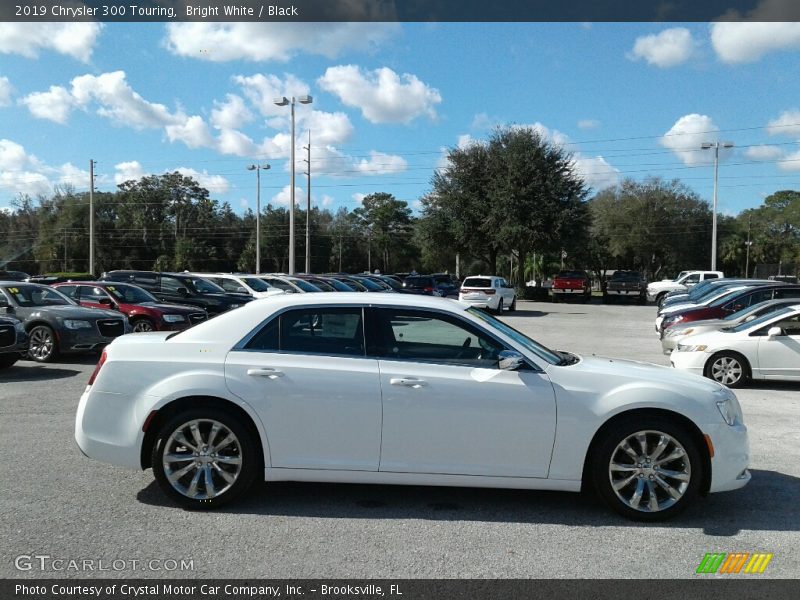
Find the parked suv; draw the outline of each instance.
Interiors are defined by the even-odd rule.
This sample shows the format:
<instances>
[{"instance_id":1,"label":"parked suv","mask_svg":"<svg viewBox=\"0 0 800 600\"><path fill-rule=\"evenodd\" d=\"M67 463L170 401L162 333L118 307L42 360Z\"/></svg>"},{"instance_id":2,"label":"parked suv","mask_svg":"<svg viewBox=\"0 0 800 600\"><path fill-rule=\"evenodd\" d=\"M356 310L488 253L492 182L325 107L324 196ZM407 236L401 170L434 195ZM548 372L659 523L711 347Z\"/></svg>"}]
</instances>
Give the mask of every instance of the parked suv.
<instances>
[{"instance_id":1,"label":"parked suv","mask_svg":"<svg viewBox=\"0 0 800 600\"><path fill-rule=\"evenodd\" d=\"M666 279L658 282L652 282L647 287L647 296L648 300L656 302L660 308L664 298L670 292L681 290L685 290L703 281L710 279L719 279L725 277L722 271L708 271L696 270L685 272L673 280Z\"/></svg>"},{"instance_id":2,"label":"parked suv","mask_svg":"<svg viewBox=\"0 0 800 600\"><path fill-rule=\"evenodd\" d=\"M91 308L108 308L119 311L127 316L134 332L161 331L181 331L208 319L206 311L193 306L161 303L152 294L137 286L125 283L93 282L61 283L52 286L82 305Z\"/></svg>"},{"instance_id":3,"label":"parked suv","mask_svg":"<svg viewBox=\"0 0 800 600\"><path fill-rule=\"evenodd\" d=\"M488 309L500 314L506 308L510 311L516 310L516 291L513 285L507 283L504 278L495 276L476 276L465 278L459 292L459 300L475 307Z\"/></svg>"},{"instance_id":4,"label":"parked suv","mask_svg":"<svg viewBox=\"0 0 800 600\"><path fill-rule=\"evenodd\" d=\"M647 281L640 272L635 271L617 270L605 282L603 290L603 303L609 303L618 299L628 299L637 301L640 304L645 304L647 299Z\"/></svg>"},{"instance_id":5,"label":"parked suv","mask_svg":"<svg viewBox=\"0 0 800 600\"><path fill-rule=\"evenodd\" d=\"M158 299L166 302L190 305L202 308L212 317L228 310L236 308L252 300L250 296L243 294L229 294L222 288L213 283L196 276L182 273L167 273L146 271L118 270L102 274L101 281L130 283L145 289Z\"/></svg>"}]
</instances>

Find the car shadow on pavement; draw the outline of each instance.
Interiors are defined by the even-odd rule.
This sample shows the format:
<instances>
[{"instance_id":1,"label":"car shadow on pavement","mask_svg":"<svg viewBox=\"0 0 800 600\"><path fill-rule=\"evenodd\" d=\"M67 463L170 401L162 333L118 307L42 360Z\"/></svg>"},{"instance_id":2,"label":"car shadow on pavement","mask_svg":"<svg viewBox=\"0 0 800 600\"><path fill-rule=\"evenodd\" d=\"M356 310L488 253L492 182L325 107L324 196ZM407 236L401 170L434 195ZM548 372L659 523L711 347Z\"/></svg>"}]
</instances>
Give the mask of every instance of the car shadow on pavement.
<instances>
[{"instance_id":1,"label":"car shadow on pavement","mask_svg":"<svg viewBox=\"0 0 800 600\"><path fill-rule=\"evenodd\" d=\"M754 381L752 380L747 383L745 387L734 390L737 392L746 390L757 391L800 391L800 382L792 381L768 381L760 380Z\"/></svg>"},{"instance_id":2,"label":"car shadow on pavement","mask_svg":"<svg viewBox=\"0 0 800 600\"><path fill-rule=\"evenodd\" d=\"M321 518L414 519L441 521L474 521L551 524L577 526L648 526L619 517L590 494L542 491L472 488L276 482L257 485L243 498L218 510L222 513ZM800 505L796 502L800 489L800 478L771 471L754 470L751 483L741 490L702 497L685 512L671 520L656 525L660 527L702 529L707 535L732 536L744 530L800 531ZM154 481L136 495L141 503L180 510L161 491Z\"/></svg>"},{"instance_id":3,"label":"car shadow on pavement","mask_svg":"<svg viewBox=\"0 0 800 600\"><path fill-rule=\"evenodd\" d=\"M80 375L82 371L42 365L34 362L20 361L13 366L3 371L0 375L0 382L31 381L43 381L55 379L63 379Z\"/></svg>"}]
</instances>

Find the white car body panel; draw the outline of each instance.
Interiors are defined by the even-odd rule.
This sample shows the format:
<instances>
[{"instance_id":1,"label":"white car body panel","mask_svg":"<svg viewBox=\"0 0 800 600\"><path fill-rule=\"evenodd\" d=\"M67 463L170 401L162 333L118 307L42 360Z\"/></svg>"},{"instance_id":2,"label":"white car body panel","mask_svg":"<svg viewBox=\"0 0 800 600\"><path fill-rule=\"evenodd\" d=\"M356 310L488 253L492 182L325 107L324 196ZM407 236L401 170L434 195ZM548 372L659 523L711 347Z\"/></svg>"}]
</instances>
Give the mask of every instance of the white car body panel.
<instances>
[{"instance_id":1,"label":"white car body panel","mask_svg":"<svg viewBox=\"0 0 800 600\"><path fill-rule=\"evenodd\" d=\"M276 296L255 301L178 334L159 332L120 337L107 347L107 359L94 382L82 395L77 413L75 438L83 452L91 458L125 467L141 468L143 425L150 414L181 398L209 395L232 403L244 410L257 429L264 450L265 479L501 487L575 491L580 488L586 452L595 433L610 417L637 408L659 408L683 415L711 437L718 452L712 460L711 492L733 489L747 484L747 438L745 425L727 426L715 404L732 392L712 381L641 363L587 357L570 366L553 365L467 311L465 304L440 298L394 294L318 293ZM516 372L407 361L233 350L234 346L275 312L303 306L380 306L435 310L456 316L488 331L508 347L522 353L533 370ZM247 370L269 368L283 371L276 378L248 375ZM417 388L393 384L392 379L421 378L427 384Z\"/></svg>"}]
</instances>

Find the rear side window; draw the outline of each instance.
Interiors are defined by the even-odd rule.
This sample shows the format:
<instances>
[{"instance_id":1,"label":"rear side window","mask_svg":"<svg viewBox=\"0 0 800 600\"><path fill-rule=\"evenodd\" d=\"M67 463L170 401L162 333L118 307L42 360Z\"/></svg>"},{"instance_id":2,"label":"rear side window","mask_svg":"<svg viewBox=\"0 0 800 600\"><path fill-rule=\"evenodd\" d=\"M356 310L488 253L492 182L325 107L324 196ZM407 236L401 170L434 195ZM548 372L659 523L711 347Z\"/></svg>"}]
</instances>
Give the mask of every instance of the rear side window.
<instances>
[{"instance_id":1,"label":"rear side window","mask_svg":"<svg viewBox=\"0 0 800 600\"><path fill-rule=\"evenodd\" d=\"M77 286L71 285L64 286L57 286L57 290L74 300L77 300Z\"/></svg>"},{"instance_id":2,"label":"rear side window","mask_svg":"<svg viewBox=\"0 0 800 600\"><path fill-rule=\"evenodd\" d=\"M253 350L276 351L319 354L324 355L341 355L364 356L364 338L361 308L331 308L317 309L311 308L289 311L270 321L251 339L245 348Z\"/></svg>"},{"instance_id":3,"label":"rear side window","mask_svg":"<svg viewBox=\"0 0 800 600\"><path fill-rule=\"evenodd\" d=\"M462 287L469 288L492 288L492 280L488 278L476 278L468 278L463 281Z\"/></svg>"},{"instance_id":4,"label":"rear side window","mask_svg":"<svg viewBox=\"0 0 800 600\"><path fill-rule=\"evenodd\" d=\"M718 275L713 273L711 273L705 275L705 279L714 279L718 278Z\"/></svg>"},{"instance_id":5,"label":"rear side window","mask_svg":"<svg viewBox=\"0 0 800 600\"><path fill-rule=\"evenodd\" d=\"M80 286L80 294L81 300L89 302L93 302L98 303L100 299L107 298L107 295L103 289L97 287L91 286Z\"/></svg>"},{"instance_id":6,"label":"rear side window","mask_svg":"<svg viewBox=\"0 0 800 600\"><path fill-rule=\"evenodd\" d=\"M270 285L274 287L285 291L294 292L295 288L288 283L278 279L274 279L270 278L264 280Z\"/></svg>"},{"instance_id":7,"label":"rear side window","mask_svg":"<svg viewBox=\"0 0 800 600\"><path fill-rule=\"evenodd\" d=\"M158 274L137 274L131 278L135 283L147 286L153 286L157 285L158 281ZM131 279L128 277L123 278L125 279L120 279L120 281L127 281Z\"/></svg>"},{"instance_id":8,"label":"rear side window","mask_svg":"<svg viewBox=\"0 0 800 600\"><path fill-rule=\"evenodd\" d=\"M800 289L794 288L796 289L783 289L779 288L775 290L775 299L788 298L800 298Z\"/></svg>"}]
</instances>

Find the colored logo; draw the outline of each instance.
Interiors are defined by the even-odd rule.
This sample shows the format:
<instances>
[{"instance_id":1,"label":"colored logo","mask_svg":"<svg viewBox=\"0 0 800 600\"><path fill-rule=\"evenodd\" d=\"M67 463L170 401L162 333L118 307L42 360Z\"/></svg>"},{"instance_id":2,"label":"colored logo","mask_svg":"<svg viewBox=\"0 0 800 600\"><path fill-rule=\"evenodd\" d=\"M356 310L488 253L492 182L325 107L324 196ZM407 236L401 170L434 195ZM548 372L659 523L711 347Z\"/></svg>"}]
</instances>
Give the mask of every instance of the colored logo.
<instances>
[{"instance_id":1,"label":"colored logo","mask_svg":"<svg viewBox=\"0 0 800 600\"><path fill-rule=\"evenodd\" d=\"M707 553L702 560L697 568L696 573L701 574L736 574L741 573L752 574L763 573L774 555L771 553Z\"/></svg>"}]
</instances>

